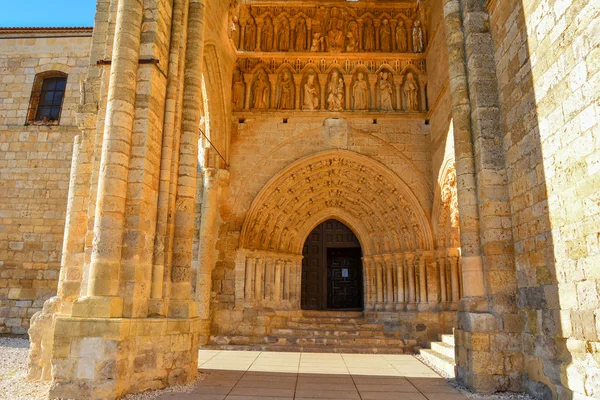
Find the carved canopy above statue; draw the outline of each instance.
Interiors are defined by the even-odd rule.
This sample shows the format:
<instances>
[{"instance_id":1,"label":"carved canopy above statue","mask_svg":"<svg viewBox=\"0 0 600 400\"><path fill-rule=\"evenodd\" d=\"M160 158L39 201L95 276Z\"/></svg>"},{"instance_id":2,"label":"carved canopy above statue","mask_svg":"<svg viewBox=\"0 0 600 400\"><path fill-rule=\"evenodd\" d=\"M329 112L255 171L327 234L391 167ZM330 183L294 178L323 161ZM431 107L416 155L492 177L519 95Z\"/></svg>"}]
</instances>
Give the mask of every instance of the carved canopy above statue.
<instances>
[{"instance_id":1,"label":"carved canopy above statue","mask_svg":"<svg viewBox=\"0 0 600 400\"><path fill-rule=\"evenodd\" d=\"M373 159L347 150L336 150L318 153L299 160L281 172L268 183L255 199L245 221L241 236L241 247L250 250L262 250L295 254L300 254L305 240L312 229L326 219L335 218L350 226L356 233L361 243L365 256L420 250L433 250L433 242L430 224L415 195L397 175Z\"/></svg>"}]
</instances>

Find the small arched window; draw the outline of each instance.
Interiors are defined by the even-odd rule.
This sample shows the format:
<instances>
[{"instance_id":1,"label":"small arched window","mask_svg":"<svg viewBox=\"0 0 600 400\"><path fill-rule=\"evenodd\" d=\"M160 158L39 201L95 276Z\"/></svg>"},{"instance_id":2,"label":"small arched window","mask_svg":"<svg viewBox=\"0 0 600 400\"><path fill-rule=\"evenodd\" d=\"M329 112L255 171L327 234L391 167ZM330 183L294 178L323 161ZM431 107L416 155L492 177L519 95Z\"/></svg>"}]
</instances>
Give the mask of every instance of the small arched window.
<instances>
[{"instance_id":1,"label":"small arched window","mask_svg":"<svg viewBox=\"0 0 600 400\"><path fill-rule=\"evenodd\" d=\"M34 82L27 118L27 124L58 124L60 119L65 94L67 79L67 74L57 71L49 71L36 75Z\"/></svg>"}]
</instances>

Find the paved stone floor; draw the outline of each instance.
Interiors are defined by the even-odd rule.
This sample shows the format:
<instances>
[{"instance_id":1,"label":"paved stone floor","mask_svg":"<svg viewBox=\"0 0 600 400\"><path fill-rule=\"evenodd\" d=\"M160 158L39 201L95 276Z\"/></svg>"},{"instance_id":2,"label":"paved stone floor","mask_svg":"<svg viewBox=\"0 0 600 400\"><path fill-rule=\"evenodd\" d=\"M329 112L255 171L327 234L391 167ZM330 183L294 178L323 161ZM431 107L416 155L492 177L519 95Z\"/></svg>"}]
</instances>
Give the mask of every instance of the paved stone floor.
<instances>
[{"instance_id":1,"label":"paved stone floor","mask_svg":"<svg viewBox=\"0 0 600 400\"><path fill-rule=\"evenodd\" d=\"M467 398L446 383L444 379L414 357L409 355L382 355L258 352L228 351L200 351L200 370L208 375L201 384L191 394L165 394L158 398L162 400L241 400L328 399L351 400L355 399L374 400L462 400Z\"/></svg>"}]
</instances>

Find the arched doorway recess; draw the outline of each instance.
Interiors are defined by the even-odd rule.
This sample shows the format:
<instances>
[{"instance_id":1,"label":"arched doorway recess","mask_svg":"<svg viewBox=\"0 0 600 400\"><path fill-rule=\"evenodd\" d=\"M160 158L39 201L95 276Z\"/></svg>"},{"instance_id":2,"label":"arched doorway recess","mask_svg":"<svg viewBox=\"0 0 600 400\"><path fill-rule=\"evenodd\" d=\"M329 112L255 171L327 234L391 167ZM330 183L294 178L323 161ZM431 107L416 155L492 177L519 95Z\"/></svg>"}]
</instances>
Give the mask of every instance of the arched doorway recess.
<instances>
[{"instance_id":1,"label":"arched doorway recess","mask_svg":"<svg viewBox=\"0 0 600 400\"><path fill-rule=\"evenodd\" d=\"M344 224L334 219L330 219L318 225L309 235L304 244L303 253L301 283L301 309L306 310L363 310L363 277L362 250L358 239L352 230Z\"/></svg>"},{"instance_id":2,"label":"arched doorway recess","mask_svg":"<svg viewBox=\"0 0 600 400\"><path fill-rule=\"evenodd\" d=\"M307 236L322 222L334 219L351 228L360 242L363 258L363 291L365 311L439 311L450 308L448 301L440 301L451 277L459 276L459 258L436 253L430 221L410 187L397 175L385 166L369 157L347 150L332 150L318 153L300 159L281 171L266 184L254 200L247 214L241 232L236 264L235 302L237 308L263 308L283 310L301 310L301 290L302 252Z\"/></svg>"}]
</instances>

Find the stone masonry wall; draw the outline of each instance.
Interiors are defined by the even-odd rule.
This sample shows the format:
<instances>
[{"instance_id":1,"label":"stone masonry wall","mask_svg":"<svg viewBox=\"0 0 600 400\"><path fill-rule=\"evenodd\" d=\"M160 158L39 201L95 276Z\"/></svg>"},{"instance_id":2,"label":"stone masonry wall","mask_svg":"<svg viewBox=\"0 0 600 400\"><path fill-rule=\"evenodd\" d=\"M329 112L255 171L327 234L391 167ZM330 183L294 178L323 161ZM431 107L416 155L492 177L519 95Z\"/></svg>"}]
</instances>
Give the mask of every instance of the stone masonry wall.
<instances>
[{"instance_id":1,"label":"stone masonry wall","mask_svg":"<svg viewBox=\"0 0 600 400\"><path fill-rule=\"evenodd\" d=\"M600 198L598 189L600 185L600 34L600 8L597 1L511 0L489 2L497 68L510 196L519 290L519 305L524 321L522 338L526 371L525 386L527 391L539 398L588 399L600 397L600 267Z\"/></svg>"},{"instance_id":2,"label":"stone masonry wall","mask_svg":"<svg viewBox=\"0 0 600 400\"><path fill-rule=\"evenodd\" d=\"M30 317L41 308L44 301L56 293L60 261L74 136L80 133L76 125L75 114L80 95L80 81L84 78L87 68L91 33L84 33L85 37L34 37L22 38L0 33L0 333L24 334L27 330ZM25 126L26 118L32 87L36 73L57 70L68 74L67 86L59 126Z\"/></svg>"},{"instance_id":3,"label":"stone masonry wall","mask_svg":"<svg viewBox=\"0 0 600 400\"><path fill-rule=\"evenodd\" d=\"M369 156L392 170L406 182L419 200L426 214L430 216L433 199L430 146L428 133L430 128L421 120L387 117L368 118L348 119L347 135L337 138L328 137L323 128L325 117L311 116L293 116L284 121L282 116L258 116L245 119L244 123L233 122L231 150L230 185L223 193L220 214L223 219L217 244L218 257L212 276L212 291L213 331L224 332L235 327L237 317L233 311L235 291L235 259L242 225L252 202L266 183L283 169L302 157L322 151L341 148Z\"/></svg>"}]
</instances>

